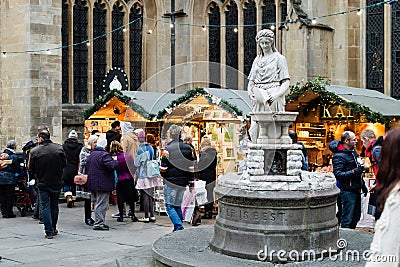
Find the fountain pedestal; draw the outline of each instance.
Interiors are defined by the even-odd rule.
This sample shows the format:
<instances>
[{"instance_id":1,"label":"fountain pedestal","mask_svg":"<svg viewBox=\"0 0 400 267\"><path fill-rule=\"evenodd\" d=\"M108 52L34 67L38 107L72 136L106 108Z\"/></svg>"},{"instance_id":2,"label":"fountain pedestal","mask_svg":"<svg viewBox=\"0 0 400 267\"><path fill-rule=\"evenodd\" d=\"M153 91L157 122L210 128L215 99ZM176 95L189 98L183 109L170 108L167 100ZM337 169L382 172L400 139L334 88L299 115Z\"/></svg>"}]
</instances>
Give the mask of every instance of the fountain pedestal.
<instances>
[{"instance_id":1,"label":"fountain pedestal","mask_svg":"<svg viewBox=\"0 0 400 267\"><path fill-rule=\"evenodd\" d=\"M256 144L251 145L246 164L247 168L241 175L234 173L229 173L219 178L215 191L218 201L219 212L214 228L214 234L209 244L212 250L227 255L248 259L260 260L260 256L264 260L275 262L298 261L307 260L311 257L321 257L330 249L336 249L336 243L338 239L338 226L336 216L336 201L338 193L333 175L314 173L301 171L301 146L293 144L288 134L288 127L296 120L297 112L258 112L251 115L253 120L259 124L259 136Z\"/></svg>"}]
</instances>

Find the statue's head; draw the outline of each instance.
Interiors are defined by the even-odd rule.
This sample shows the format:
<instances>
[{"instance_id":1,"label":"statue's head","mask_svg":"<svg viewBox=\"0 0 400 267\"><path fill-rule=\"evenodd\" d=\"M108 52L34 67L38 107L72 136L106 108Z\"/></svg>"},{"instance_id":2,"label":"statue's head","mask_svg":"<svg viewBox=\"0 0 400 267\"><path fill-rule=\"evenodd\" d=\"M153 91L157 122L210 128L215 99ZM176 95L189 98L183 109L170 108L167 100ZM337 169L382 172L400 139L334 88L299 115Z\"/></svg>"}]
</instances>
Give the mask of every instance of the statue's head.
<instances>
[{"instance_id":1,"label":"statue's head","mask_svg":"<svg viewBox=\"0 0 400 267\"><path fill-rule=\"evenodd\" d=\"M264 38L267 38L272 40L272 49L275 53L277 51L275 45L275 37L274 32L268 29L263 29L258 32L255 38L258 45L260 41L260 40ZM263 53L262 50L261 48L261 53Z\"/></svg>"}]
</instances>

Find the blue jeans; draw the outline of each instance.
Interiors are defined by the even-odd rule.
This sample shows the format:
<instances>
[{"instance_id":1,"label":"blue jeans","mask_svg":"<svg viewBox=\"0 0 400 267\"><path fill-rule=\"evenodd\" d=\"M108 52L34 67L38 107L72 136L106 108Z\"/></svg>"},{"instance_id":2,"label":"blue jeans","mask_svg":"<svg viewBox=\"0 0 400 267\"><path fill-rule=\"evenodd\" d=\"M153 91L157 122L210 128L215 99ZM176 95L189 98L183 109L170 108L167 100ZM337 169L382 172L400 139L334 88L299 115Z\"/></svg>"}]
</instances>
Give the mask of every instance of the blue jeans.
<instances>
[{"instance_id":1,"label":"blue jeans","mask_svg":"<svg viewBox=\"0 0 400 267\"><path fill-rule=\"evenodd\" d=\"M59 210L59 199L61 190L61 186L39 186L40 207L42 219L44 224L44 229L47 236L53 236L57 225Z\"/></svg>"},{"instance_id":2,"label":"blue jeans","mask_svg":"<svg viewBox=\"0 0 400 267\"><path fill-rule=\"evenodd\" d=\"M170 219L174 226L174 231L182 230L184 229L182 224L183 220L183 218L181 206L183 198L184 193L186 189L187 188L176 186L169 186L166 184L164 184L164 199L166 210L167 213Z\"/></svg>"},{"instance_id":3,"label":"blue jeans","mask_svg":"<svg viewBox=\"0 0 400 267\"><path fill-rule=\"evenodd\" d=\"M340 194L341 199L342 203L341 228L346 228L355 229L357 224L360 219L361 215L361 194L357 192L341 191Z\"/></svg>"}]
</instances>

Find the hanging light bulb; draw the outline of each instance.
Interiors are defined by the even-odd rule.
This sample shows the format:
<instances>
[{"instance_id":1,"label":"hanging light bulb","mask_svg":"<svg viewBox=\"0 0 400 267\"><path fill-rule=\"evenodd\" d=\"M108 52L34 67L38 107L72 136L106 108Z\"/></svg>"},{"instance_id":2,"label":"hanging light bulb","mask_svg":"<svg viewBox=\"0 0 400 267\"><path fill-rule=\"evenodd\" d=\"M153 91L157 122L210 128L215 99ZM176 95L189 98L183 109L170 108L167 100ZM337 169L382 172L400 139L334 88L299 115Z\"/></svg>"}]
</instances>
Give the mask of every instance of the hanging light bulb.
<instances>
[{"instance_id":1,"label":"hanging light bulb","mask_svg":"<svg viewBox=\"0 0 400 267\"><path fill-rule=\"evenodd\" d=\"M127 30L125 27L121 30L124 32L128 31Z\"/></svg>"},{"instance_id":2,"label":"hanging light bulb","mask_svg":"<svg viewBox=\"0 0 400 267\"><path fill-rule=\"evenodd\" d=\"M236 27L232 30L236 33L238 32L238 28Z\"/></svg>"},{"instance_id":3,"label":"hanging light bulb","mask_svg":"<svg viewBox=\"0 0 400 267\"><path fill-rule=\"evenodd\" d=\"M206 25L202 25L202 30L205 31L207 30Z\"/></svg>"},{"instance_id":4,"label":"hanging light bulb","mask_svg":"<svg viewBox=\"0 0 400 267\"><path fill-rule=\"evenodd\" d=\"M4 52L3 50L2 55L3 57L7 57L5 50Z\"/></svg>"},{"instance_id":5,"label":"hanging light bulb","mask_svg":"<svg viewBox=\"0 0 400 267\"><path fill-rule=\"evenodd\" d=\"M49 54L51 53L49 49L47 49L46 53Z\"/></svg>"},{"instance_id":6,"label":"hanging light bulb","mask_svg":"<svg viewBox=\"0 0 400 267\"><path fill-rule=\"evenodd\" d=\"M360 9L357 11L357 15L360 16L362 14L362 10Z\"/></svg>"},{"instance_id":7,"label":"hanging light bulb","mask_svg":"<svg viewBox=\"0 0 400 267\"><path fill-rule=\"evenodd\" d=\"M89 47L91 45L90 42L88 42L85 44Z\"/></svg>"},{"instance_id":8,"label":"hanging light bulb","mask_svg":"<svg viewBox=\"0 0 400 267\"><path fill-rule=\"evenodd\" d=\"M147 32L147 34L152 34L153 32L152 28L151 30L150 28Z\"/></svg>"},{"instance_id":9,"label":"hanging light bulb","mask_svg":"<svg viewBox=\"0 0 400 267\"><path fill-rule=\"evenodd\" d=\"M275 25L271 25L270 28L271 30L275 30Z\"/></svg>"},{"instance_id":10,"label":"hanging light bulb","mask_svg":"<svg viewBox=\"0 0 400 267\"><path fill-rule=\"evenodd\" d=\"M172 23L170 23L170 28L174 28L174 24Z\"/></svg>"},{"instance_id":11,"label":"hanging light bulb","mask_svg":"<svg viewBox=\"0 0 400 267\"><path fill-rule=\"evenodd\" d=\"M311 23L312 21L312 24L316 25L314 24L317 24L317 20L316 19L312 19Z\"/></svg>"}]
</instances>

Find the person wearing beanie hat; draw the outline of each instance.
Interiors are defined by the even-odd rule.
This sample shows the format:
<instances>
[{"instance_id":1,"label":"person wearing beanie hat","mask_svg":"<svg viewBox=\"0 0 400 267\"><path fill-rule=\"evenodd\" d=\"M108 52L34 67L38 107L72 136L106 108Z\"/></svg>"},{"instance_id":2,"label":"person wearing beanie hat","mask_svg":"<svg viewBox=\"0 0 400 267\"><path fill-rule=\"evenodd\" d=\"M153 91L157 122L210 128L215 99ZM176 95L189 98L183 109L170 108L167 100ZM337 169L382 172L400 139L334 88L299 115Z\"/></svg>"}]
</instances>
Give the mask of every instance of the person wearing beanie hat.
<instances>
[{"instance_id":1,"label":"person wearing beanie hat","mask_svg":"<svg viewBox=\"0 0 400 267\"><path fill-rule=\"evenodd\" d=\"M123 122L121 127L122 131L121 146L122 144L123 151L131 154L132 158L134 158L136 154L136 152L140 144L136 131L133 127L132 127L130 122ZM135 172L137 170L130 170L131 172Z\"/></svg>"},{"instance_id":2,"label":"person wearing beanie hat","mask_svg":"<svg viewBox=\"0 0 400 267\"><path fill-rule=\"evenodd\" d=\"M76 187L73 181L75 176L78 172L79 159L79 155L83 146L83 144L78 141L78 135L75 130L71 130L68 135L68 137L63 144L63 148L66 155L67 163L63 171L64 191L64 195L67 201L67 207L72 208L74 204L73 202L76 197Z\"/></svg>"},{"instance_id":3,"label":"person wearing beanie hat","mask_svg":"<svg viewBox=\"0 0 400 267\"><path fill-rule=\"evenodd\" d=\"M121 122L121 130L123 135L129 132L133 132L134 130L134 129L130 122Z\"/></svg>"},{"instance_id":4,"label":"person wearing beanie hat","mask_svg":"<svg viewBox=\"0 0 400 267\"><path fill-rule=\"evenodd\" d=\"M76 131L75 130L71 130L68 136L68 138L78 138L78 135Z\"/></svg>"},{"instance_id":5,"label":"person wearing beanie hat","mask_svg":"<svg viewBox=\"0 0 400 267\"><path fill-rule=\"evenodd\" d=\"M137 150L136 155L134 159L134 164L137 168L137 181L136 188L142 190L143 201L142 200L145 217L138 220L145 223L157 221L154 215L154 200L153 198L154 188L161 185L158 180L158 176L151 176L148 172L148 164L154 161L158 166L158 162L156 160L155 152L152 146L146 143L146 133L142 130L137 132L137 134L140 145Z\"/></svg>"},{"instance_id":6,"label":"person wearing beanie hat","mask_svg":"<svg viewBox=\"0 0 400 267\"><path fill-rule=\"evenodd\" d=\"M110 193L114 190L116 185L114 171L118 166L118 161L113 159L109 152L106 151L104 147L107 145L107 140L101 135L97 141L97 145L86 159L86 171L88 176L87 183L88 190L91 192L91 196L94 203L94 214L95 220L93 226L93 230L109 230L109 227L105 223L105 218L109 203Z\"/></svg>"},{"instance_id":7,"label":"person wearing beanie hat","mask_svg":"<svg viewBox=\"0 0 400 267\"><path fill-rule=\"evenodd\" d=\"M97 141L97 147L106 148L107 146L107 139L102 136L100 136Z\"/></svg>"}]
</instances>

